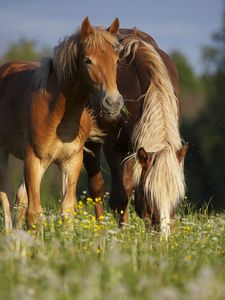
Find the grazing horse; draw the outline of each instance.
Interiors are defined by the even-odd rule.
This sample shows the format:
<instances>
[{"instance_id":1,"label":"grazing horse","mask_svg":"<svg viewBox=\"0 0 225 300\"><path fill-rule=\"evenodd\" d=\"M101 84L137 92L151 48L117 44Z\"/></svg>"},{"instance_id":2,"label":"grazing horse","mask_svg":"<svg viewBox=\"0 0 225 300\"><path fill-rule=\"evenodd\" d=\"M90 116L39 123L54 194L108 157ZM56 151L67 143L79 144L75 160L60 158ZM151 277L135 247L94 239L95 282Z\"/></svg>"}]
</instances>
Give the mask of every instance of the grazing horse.
<instances>
[{"instance_id":1,"label":"grazing horse","mask_svg":"<svg viewBox=\"0 0 225 300\"><path fill-rule=\"evenodd\" d=\"M153 38L140 30L120 29L117 37L121 45L120 61L117 70L117 82L118 88L124 99L125 105L119 118L113 120L104 117L100 109L97 119L99 125L106 133L104 140L103 150L111 172L111 190L109 202L111 208L118 211L120 216L119 221L120 225L128 222L128 214L127 209L130 198L135 187L135 208L139 216L145 219L147 225L157 225L165 235L168 235L170 228L169 224L179 200L184 197L185 187L183 168L183 158L187 149L187 144L183 148L179 131L179 90L178 77L175 65L167 54L159 48ZM87 170L90 194L95 198L103 198L104 188L104 182L100 167L100 151L101 145L88 141L88 148L93 151L95 158L86 153L84 157L84 163ZM101 204L98 204L97 215L101 215L103 211ZM89 102L90 107L94 107L93 98Z\"/></svg>"},{"instance_id":2,"label":"grazing horse","mask_svg":"<svg viewBox=\"0 0 225 300\"><path fill-rule=\"evenodd\" d=\"M25 209L28 204L26 215L28 226L38 224L42 221L44 216L40 198L40 185L43 174L49 165L54 161L59 167L62 174L62 205L61 210L63 218L72 216L76 206L76 200L75 195L77 182L83 162L83 146L90 133L93 121L85 106L91 92L102 109L113 118L117 117L123 104L123 99L118 91L116 83L116 72L118 56L118 42L115 35L118 30L119 22L116 18L107 31L100 27L92 27L86 16L80 28L75 34L64 39L54 50L53 58L46 58L42 63L32 62L13 62L7 63L0 68L0 149L1 153L0 170L0 199L2 203L5 216L5 226L7 230L12 227L6 185L6 173L7 161L9 153L24 161L24 182L18 190L19 223L25 213Z\"/></svg>"}]
</instances>

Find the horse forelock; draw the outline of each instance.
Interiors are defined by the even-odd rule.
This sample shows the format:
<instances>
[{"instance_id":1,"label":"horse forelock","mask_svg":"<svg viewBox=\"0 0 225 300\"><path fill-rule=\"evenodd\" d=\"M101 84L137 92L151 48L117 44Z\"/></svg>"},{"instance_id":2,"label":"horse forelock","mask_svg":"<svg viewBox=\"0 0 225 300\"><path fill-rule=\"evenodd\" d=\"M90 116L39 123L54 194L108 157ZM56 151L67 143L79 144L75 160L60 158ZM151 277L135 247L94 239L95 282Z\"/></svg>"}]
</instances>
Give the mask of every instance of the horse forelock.
<instances>
[{"instance_id":1,"label":"horse forelock","mask_svg":"<svg viewBox=\"0 0 225 300\"><path fill-rule=\"evenodd\" d=\"M95 49L99 49L99 48L104 50L105 48L106 43L109 43L113 48L118 49L120 45L116 37L102 27L94 27L92 31L86 38L84 41L85 45L88 47Z\"/></svg>"},{"instance_id":2,"label":"horse forelock","mask_svg":"<svg viewBox=\"0 0 225 300\"><path fill-rule=\"evenodd\" d=\"M82 40L80 35L80 31L78 31L74 34L68 37L65 37L59 44L59 45L54 48L53 65L58 77L59 81L66 80L74 76L75 76L77 69L78 55L81 48L80 46L95 49L100 49L105 50L106 44L110 44L115 49L119 48L119 43L116 38L116 37L101 27L93 27L89 35L83 40Z\"/></svg>"}]
</instances>

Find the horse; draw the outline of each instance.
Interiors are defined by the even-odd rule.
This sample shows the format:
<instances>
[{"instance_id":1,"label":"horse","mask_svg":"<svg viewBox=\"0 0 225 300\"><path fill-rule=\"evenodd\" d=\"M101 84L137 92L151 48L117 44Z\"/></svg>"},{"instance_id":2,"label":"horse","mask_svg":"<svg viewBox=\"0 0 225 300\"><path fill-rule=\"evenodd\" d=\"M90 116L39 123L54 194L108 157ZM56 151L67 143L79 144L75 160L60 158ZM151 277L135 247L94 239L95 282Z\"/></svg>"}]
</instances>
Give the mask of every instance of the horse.
<instances>
[{"instance_id":1,"label":"horse","mask_svg":"<svg viewBox=\"0 0 225 300\"><path fill-rule=\"evenodd\" d=\"M160 229L162 233L168 236L170 229L170 221L180 200L184 198L185 184L183 169L183 160L189 144L182 145L179 129L180 102L179 93L179 81L176 66L167 53L160 49L154 39L147 34L136 29L120 29L117 38L121 45L120 58L117 70L117 82L118 88L124 99L125 106L122 110L119 118L113 120L104 117L100 109L95 107L98 125L105 133L103 150L111 172L111 189L109 203L111 208L119 213L119 225L123 226L128 223L128 207L129 201L135 189L134 203L137 214L144 219L147 227ZM100 153L101 145L89 141L86 146L93 151L94 157L87 153L84 156L84 164L87 171L89 190L92 197L103 199L104 191L104 180L100 166ZM103 212L103 200L97 202L97 217L101 216ZM88 102L90 107L94 106L94 96Z\"/></svg>"},{"instance_id":2,"label":"horse","mask_svg":"<svg viewBox=\"0 0 225 300\"><path fill-rule=\"evenodd\" d=\"M119 44L115 36L119 27L119 21L117 17L106 31L101 27L93 27L90 23L87 16L83 21L79 30L70 36L63 39L54 49L53 57L46 58L41 62L24 62L16 61L7 63L0 68L0 176L0 200L3 206L5 226L6 230L10 230L12 226L7 188L7 180L6 175L8 157L9 153L24 161L24 182L18 190L18 204L19 212L17 216L18 227L26 213L27 226L31 228L42 223L44 219L44 214L40 198L40 185L43 174L51 163L56 163L62 173L62 200L61 213L64 221L72 216L77 205L75 195L78 177L82 166L84 144L88 137L98 134L94 125L93 118L85 107L88 97L92 93L104 112L112 119L117 117L123 105L123 99L117 88L116 81L116 73Z\"/></svg>"}]
</instances>

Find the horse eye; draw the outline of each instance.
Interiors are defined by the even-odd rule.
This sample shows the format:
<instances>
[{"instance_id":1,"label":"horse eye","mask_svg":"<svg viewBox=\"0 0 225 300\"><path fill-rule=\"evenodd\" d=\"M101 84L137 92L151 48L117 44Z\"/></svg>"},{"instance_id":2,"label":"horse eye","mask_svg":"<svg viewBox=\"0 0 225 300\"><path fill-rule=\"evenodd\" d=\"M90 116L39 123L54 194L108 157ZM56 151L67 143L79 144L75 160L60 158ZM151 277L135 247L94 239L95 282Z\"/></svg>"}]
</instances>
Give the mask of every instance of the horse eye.
<instances>
[{"instance_id":1,"label":"horse eye","mask_svg":"<svg viewBox=\"0 0 225 300\"><path fill-rule=\"evenodd\" d=\"M84 62L87 64L92 64L92 62L90 58L89 57L85 57Z\"/></svg>"}]
</instances>

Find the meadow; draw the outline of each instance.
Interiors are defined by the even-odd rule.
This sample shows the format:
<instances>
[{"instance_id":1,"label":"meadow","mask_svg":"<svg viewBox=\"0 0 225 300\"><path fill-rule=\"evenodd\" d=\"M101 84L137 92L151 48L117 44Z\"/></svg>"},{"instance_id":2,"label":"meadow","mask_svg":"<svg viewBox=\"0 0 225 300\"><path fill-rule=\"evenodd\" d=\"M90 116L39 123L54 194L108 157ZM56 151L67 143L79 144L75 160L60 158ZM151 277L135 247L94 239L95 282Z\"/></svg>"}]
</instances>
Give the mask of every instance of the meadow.
<instances>
[{"instance_id":1,"label":"meadow","mask_svg":"<svg viewBox=\"0 0 225 300\"><path fill-rule=\"evenodd\" d=\"M225 299L225 213L209 215L207 209L194 213L186 203L180 207L176 222L172 226L172 232L167 242L156 232L146 230L143 221L139 219L131 206L130 213L130 224L124 230L118 229L116 217L108 209L101 223L96 222L94 215L94 203L85 192L80 197L77 212L74 216L74 220L63 224L60 218L59 210L55 208L48 208L46 212L47 219L42 228L22 231L15 230L9 234L5 234L2 230L0 235L0 299L20 299L27 300L46 299L50 300L65 299L118 299L146 299L169 300L187 299L198 300ZM0 227L2 229L2 217Z\"/></svg>"}]
</instances>

